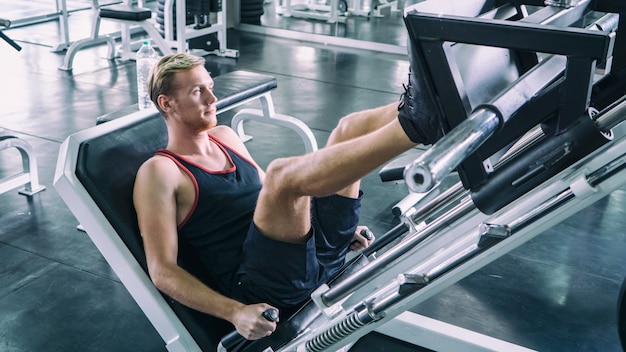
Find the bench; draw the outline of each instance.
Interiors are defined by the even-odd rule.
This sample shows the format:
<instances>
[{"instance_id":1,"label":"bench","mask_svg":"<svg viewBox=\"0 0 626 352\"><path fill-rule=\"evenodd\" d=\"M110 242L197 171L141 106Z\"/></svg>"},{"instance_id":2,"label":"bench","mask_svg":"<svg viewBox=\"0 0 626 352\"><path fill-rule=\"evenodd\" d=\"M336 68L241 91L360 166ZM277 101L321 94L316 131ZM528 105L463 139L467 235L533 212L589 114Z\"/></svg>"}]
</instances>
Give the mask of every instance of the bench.
<instances>
[{"instance_id":1,"label":"bench","mask_svg":"<svg viewBox=\"0 0 626 352\"><path fill-rule=\"evenodd\" d=\"M75 41L68 48L62 64L58 69L65 71L72 71L73 67L73 61L77 53L84 48L105 43L108 45L108 51L106 59L113 60L116 56L116 52L115 41L113 35L105 35L101 36L99 32L102 19L108 20L120 23L124 25L121 32L122 38L122 59L129 60L130 46L130 25L138 25L149 35L163 55L171 53L172 51L168 44L160 35L156 29L148 20L152 17L152 13L150 9L120 4L107 5L101 6L98 0L91 0L92 22L92 29L89 37Z\"/></svg>"},{"instance_id":2,"label":"bench","mask_svg":"<svg viewBox=\"0 0 626 352\"><path fill-rule=\"evenodd\" d=\"M276 113L270 91L277 87L277 79L271 76L242 70L237 70L214 77L214 93L218 99L217 106L217 115L258 99L261 106L261 110L246 108L239 111L232 117L231 126L245 142L253 137L246 134L244 130L244 122L250 120L289 128L295 131L302 138L307 153L317 150L317 143L315 137L307 125L298 119L287 115ZM97 125L138 111L138 107L135 105L116 112L102 116L97 119ZM156 108L151 108L152 113L157 113Z\"/></svg>"},{"instance_id":3,"label":"bench","mask_svg":"<svg viewBox=\"0 0 626 352\"><path fill-rule=\"evenodd\" d=\"M154 25L148 21L152 16L152 12L150 9L122 4L117 5L111 5L103 6L98 8L98 20L103 19L119 23L123 25L122 32L122 46L121 59L126 60L131 59L130 53L132 52L131 48L130 33L129 27L133 25L138 25L147 33L151 40L155 43L162 55L166 55L173 52L170 45L167 42L160 34Z\"/></svg>"},{"instance_id":4,"label":"bench","mask_svg":"<svg viewBox=\"0 0 626 352\"><path fill-rule=\"evenodd\" d=\"M153 285L147 273L147 266L132 200L132 191L136 172L142 163L167 144L167 132L164 120L155 108L142 110L133 105L119 113L110 114L99 118L95 127L70 135L61 146L54 180L55 188L114 271L163 339L169 351L205 351L216 350L220 338L233 329L231 325L223 321L187 308L159 292ZM308 152L317 149L316 141L307 126L295 118L274 112L270 91L277 87L276 79L270 76L244 71L234 71L215 78L215 93L220 99L218 106L218 114L254 100L261 101L262 110L243 109L233 116L233 124L244 137L242 122L250 119L296 129L304 139ZM210 281L197 268L193 255L179 264L210 285ZM181 243L181 250L193 254ZM124 157L111 158L112 155Z\"/></svg>"}]
</instances>

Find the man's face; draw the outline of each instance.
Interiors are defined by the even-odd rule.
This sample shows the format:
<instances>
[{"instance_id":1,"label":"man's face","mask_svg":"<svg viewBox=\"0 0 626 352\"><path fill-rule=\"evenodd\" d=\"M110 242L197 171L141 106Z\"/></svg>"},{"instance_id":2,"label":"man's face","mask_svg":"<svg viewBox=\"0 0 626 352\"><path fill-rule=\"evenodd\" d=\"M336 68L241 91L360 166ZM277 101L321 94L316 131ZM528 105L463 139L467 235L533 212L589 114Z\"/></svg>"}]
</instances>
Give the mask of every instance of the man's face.
<instances>
[{"instance_id":1,"label":"man's face","mask_svg":"<svg viewBox=\"0 0 626 352\"><path fill-rule=\"evenodd\" d=\"M207 70L202 66L197 66L187 71L179 72L174 75L173 82L174 93L168 98L171 105L171 110L167 115L174 116L182 122L195 129L203 130L207 130L213 127L217 124L216 111L216 105L217 99L213 93L213 88L214 82Z\"/></svg>"}]
</instances>

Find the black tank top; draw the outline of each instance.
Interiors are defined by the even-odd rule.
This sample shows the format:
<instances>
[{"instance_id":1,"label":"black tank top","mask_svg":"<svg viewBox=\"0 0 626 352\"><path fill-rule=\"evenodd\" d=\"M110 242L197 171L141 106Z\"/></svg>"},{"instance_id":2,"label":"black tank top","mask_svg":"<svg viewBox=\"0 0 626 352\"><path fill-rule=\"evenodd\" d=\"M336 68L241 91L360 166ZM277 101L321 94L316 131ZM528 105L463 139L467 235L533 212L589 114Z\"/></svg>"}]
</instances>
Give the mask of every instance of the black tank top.
<instances>
[{"instance_id":1,"label":"black tank top","mask_svg":"<svg viewBox=\"0 0 626 352\"><path fill-rule=\"evenodd\" d=\"M229 169L213 171L187 160L183 157L165 149L161 149L155 154L170 158L184 171L189 175L193 182L196 190L196 196L195 203L190 212L178 228L179 240L183 240L188 244L193 247L211 276L216 282L220 291L227 294L230 289L232 281L242 260L242 249L252 218L261 186L258 170L250 161L210 135L209 139L217 144L234 166Z\"/></svg>"}]
</instances>

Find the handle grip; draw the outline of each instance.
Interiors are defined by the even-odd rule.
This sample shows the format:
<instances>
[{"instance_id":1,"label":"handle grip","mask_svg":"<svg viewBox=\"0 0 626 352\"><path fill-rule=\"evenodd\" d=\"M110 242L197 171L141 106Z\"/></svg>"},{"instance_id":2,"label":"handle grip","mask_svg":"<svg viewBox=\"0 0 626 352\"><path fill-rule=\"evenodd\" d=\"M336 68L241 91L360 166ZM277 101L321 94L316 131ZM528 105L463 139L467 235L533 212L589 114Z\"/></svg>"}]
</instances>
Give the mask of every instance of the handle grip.
<instances>
[{"instance_id":1,"label":"handle grip","mask_svg":"<svg viewBox=\"0 0 626 352\"><path fill-rule=\"evenodd\" d=\"M241 345L247 341L244 337L239 334L236 329L223 337L218 346L218 352L224 352L233 351L237 347ZM261 314L266 320L274 322L274 321L278 320L279 316L278 311L273 308L269 308Z\"/></svg>"},{"instance_id":2,"label":"handle grip","mask_svg":"<svg viewBox=\"0 0 626 352\"><path fill-rule=\"evenodd\" d=\"M373 238L373 234L371 230L367 229L362 229L359 234L363 237L369 241L370 240Z\"/></svg>"}]
</instances>

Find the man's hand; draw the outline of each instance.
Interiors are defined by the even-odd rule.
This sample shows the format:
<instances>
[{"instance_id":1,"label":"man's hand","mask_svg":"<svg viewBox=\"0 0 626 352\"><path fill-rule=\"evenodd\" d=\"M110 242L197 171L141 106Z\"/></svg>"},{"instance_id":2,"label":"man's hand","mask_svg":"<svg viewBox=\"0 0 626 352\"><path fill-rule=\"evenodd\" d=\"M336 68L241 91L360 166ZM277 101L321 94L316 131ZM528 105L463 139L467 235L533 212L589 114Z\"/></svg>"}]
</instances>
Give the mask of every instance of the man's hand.
<instances>
[{"instance_id":1,"label":"man's hand","mask_svg":"<svg viewBox=\"0 0 626 352\"><path fill-rule=\"evenodd\" d=\"M263 312L269 309L276 309L269 305L262 303L263 304L246 305L241 308L236 314L232 322L239 334L249 340L254 340L271 335L275 330L277 321L270 321L263 316Z\"/></svg>"},{"instance_id":2,"label":"man's hand","mask_svg":"<svg viewBox=\"0 0 626 352\"><path fill-rule=\"evenodd\" d=\"M371 231L365 226L357 226L354 236L350 245L350 250L355 251L363 250L373 243L375 239L375 237Z\"/></svg>"}]
</instances>

